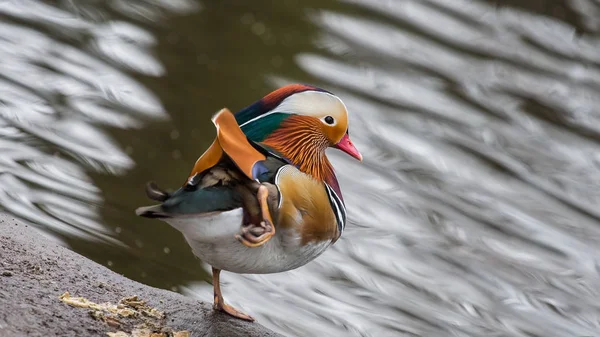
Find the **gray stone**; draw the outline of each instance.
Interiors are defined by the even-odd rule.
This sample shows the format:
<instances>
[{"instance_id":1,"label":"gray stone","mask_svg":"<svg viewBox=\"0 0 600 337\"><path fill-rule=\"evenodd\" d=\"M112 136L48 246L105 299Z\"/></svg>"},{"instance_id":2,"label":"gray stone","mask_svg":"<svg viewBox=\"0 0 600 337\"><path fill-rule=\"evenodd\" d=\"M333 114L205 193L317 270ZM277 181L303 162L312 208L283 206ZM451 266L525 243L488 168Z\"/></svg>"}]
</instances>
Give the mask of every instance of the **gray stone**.
<instances>
[{"instance_id":1,"label":"gray stone","mask_svg":"<svg viewBox=\"0 0 600 337\"><path fill-rule=\"evenodd\" d=\"M43 237L36 229L15 220L4 214L0 214L0 322L0 336L101 336L106 337L108 332L114 332L120 330L92 317L89 309L73 307L59 301L59 296L68 290L72 296L80 296L97 303L110 302L116 304L121 298L136 295L150 306L165 312L166 316L164 323L176 331L187 330L194 336L281 336L256 323L250 323L236 319L212 310L212 306L170 291L150 287L128 279L106 268Z\"/></svg>"}]
</instances>

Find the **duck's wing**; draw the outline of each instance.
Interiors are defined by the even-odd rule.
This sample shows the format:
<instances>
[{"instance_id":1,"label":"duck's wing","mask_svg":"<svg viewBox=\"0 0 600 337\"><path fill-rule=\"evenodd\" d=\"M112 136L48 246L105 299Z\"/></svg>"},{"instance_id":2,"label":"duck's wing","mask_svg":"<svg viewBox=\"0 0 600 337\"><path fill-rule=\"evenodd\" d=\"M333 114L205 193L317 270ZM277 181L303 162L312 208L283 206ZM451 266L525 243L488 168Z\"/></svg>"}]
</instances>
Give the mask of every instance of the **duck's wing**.
<instances>
[{"instance_id":1,"label":"duck's wing","mask_svg":"<svg viewBox=\"0 0 600 337\"><path fill-rule=\"evenodd\" d=\"M167 218L180 216L199 215L207 213L222 212L242 207L246 208L249 213L258 213L258 204L256 200L256 193L260 184L245 177L233 164L229 165L225 161L221 161L218 165L206 170L200 179L196 179L193 185L187 184L171 194L161 191L154 183L149 183L146 190L148 197L162 204L138 208L135 213L140 216L155 218Z\"/></svg>"},{"instance_id":2,"label":"duck's wing","mask_svg":"<svg viewBox=\"0 0 600 337\"><path fill-rule=\"evenodd\" d=\"M248 221L259 222L260 208L257 197L258 189L262 184L268 187L269 193L269 207L274 213L279 207L279 190L274 184L270 184L274 179L276 173L283 163L274 158L267 158L264 162L264 167L268 169L258 176L256 180L252 180L244 175L228 156L224 156L218 164L204 171L178 190L172 193L168 193L159 189L154 183L149 183L146 188L146 192L149 198L162 203L156 205L138 208L135 213L140 216L152 218L170 218L184 216L200 216L211 213L228 211L239 208L244 208L244 212Z\"/></svg>"},{"instance_id":3,"label":"duck's wing","mask_svg":"<svg viewBox=\"0 0 600 337\"><path fill-rule=\"evenodd\" d=\"M223 109L215 115L212 120L217 129L217 137L207 151L197 160L191 173L183 187L171 194L162 191L155 185L151 183L147 186L146 191L149 198L162 203L158 205L138 208L136 212L139 216L158 218L164 218L180 216L199 215L216 212L222 212L242 207L251 219L259 215L257 193L260 183L268 183L273 181L276 172L285 163L260 151L258 147L250 142L239 127L233 114L228 109ZM269 186L269 192L270 200L279 200L279 192L275 186ZM270 208L276 209L278 205L271 202Z\"/></svg>"}]
</instances>

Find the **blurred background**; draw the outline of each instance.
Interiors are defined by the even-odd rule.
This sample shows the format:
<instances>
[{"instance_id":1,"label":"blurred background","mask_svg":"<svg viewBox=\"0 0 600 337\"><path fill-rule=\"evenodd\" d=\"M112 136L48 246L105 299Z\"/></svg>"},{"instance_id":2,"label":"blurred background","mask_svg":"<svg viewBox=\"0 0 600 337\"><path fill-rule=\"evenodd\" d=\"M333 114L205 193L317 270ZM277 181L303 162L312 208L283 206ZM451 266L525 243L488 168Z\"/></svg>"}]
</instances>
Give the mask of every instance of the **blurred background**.
<instances>
[{"instance_id":1,"label":"blurred background","mask_svg":"<svg viewBox=\"0 0 600 337\"><path fill-rule=\"evenodd\" d=\"M225 106L236 112L281 85L296 81L313 84L338 94L350 109L352 138L366 159L363 164L332 150L330 155L339 176L350 217L343 238L313 263L290 272L271 275L222 274L225 298L273 330L292 336L599 336L600 324L600 3L596 0L394 0L318 1L70 0L54 1L12 0L0 2L0 208L32 224L57 241L123 275L149 285L212 301L209 268L194 257L179 232L162 222L135 217L134 208L147 204L143 185L150 180L175 188L183 183L193 164L215 137L210 115Z\"/></svg>"}]
</instances>

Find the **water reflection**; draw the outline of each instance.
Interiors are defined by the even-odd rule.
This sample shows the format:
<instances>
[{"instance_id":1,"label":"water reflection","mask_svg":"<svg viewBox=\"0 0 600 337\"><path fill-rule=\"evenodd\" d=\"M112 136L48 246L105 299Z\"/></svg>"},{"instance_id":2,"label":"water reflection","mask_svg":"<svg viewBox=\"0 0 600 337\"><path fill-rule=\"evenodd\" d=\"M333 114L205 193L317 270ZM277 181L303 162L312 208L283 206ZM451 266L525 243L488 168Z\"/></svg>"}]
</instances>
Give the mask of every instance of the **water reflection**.
<instances>
[{"instance_id":1,"label":"water reflection","mask_svg":"<svg viewBox=\"0 0 600 337\"><path fill-rule=\"evenodd\" d=\"M95 170L103 173L120 174L133 167L134 162L100 127L138 128L142 126L142 120L167 118L166 114L155 95L122 70L129 69L145 75L158 76L164 73L163 66L151 55L155 40L147 31L125 22L102 20L99 15L86 16L34 1L5 1L0 4L0 58L2 62L0 73L0 122L2 126L1 205L11 212L60 234L93 241L100 239L115 244L119 243L100 220L99 211L103 198L86 171Z\"/></svg>"},{"instance_id":2,"label":"water reflection","mask_svg":"<svg viewBox=\"0 0 600 337\"><path fill-rule=\"evenodd\" d=\"M0 2L0 152L0 206L54 232L72 248L136 280L212 301L212 291L206 274L176 231L166 225L135 218L132 209L146 202L141 187L149 179L166 186L179 186L193 162L214 136L208 117L222 106L237 110L276 86L293 81L312 82L336 92L351 110L351 134L366 159L362 164L331 152L349 210L349 223L342 239L318 260L297 270L276 275L222 275L229 301L277 331L296 336L597 336L600 292L599 261L600 217L598 104L600 53L598 3L588 0L531 2L374 0L334 2L262 1L256 4L182 1L112 1L106 3L61 1L52 5L33 2Z\"/></svg>"}]
</instances>

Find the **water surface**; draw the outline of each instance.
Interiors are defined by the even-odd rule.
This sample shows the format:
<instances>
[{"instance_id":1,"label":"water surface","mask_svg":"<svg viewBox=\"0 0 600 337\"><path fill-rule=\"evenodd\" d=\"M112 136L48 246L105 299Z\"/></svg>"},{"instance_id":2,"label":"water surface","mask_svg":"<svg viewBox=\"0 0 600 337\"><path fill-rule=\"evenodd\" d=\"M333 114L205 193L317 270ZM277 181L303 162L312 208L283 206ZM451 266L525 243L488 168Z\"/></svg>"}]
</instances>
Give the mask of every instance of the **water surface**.
<instances>
[{"instance_id":1,"label":"water surface","mask_svg":"<svg viewBox=\"0 0 600 337\"><path fill-rule=\"evenodd\" d=\"M149 179L174 188L183 182L194 162L215 136L209 117L224 106L236 111L277 87L290 82L308 82L337 93L350 109L352 138L366 159L362 164L334 150L330 152L347 202L349 223L341 240L317 260L292 272L270 275L223 274L225 298L274 330L290 336L600 336L600 208L600 3L592 0L504 1L380 0L358 1L256 1L252 2L176 0L48 1L19 0L0 3L0 207L32 224L74 250L140 282L212 301L209 268L195 258L179 233L162 222L137 218L132 210L148 203L142 188Z\"/></svg>"}]
</instances>

